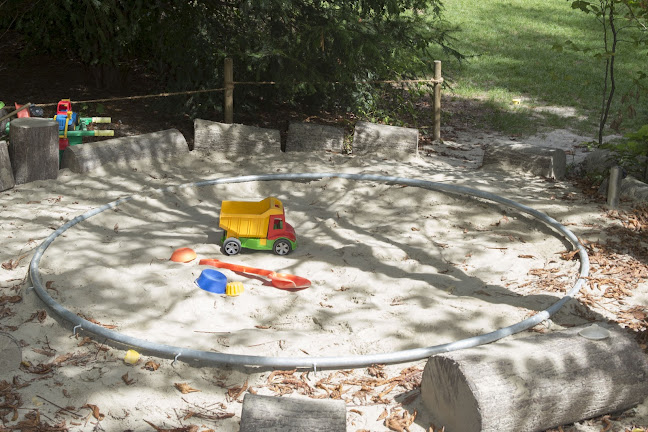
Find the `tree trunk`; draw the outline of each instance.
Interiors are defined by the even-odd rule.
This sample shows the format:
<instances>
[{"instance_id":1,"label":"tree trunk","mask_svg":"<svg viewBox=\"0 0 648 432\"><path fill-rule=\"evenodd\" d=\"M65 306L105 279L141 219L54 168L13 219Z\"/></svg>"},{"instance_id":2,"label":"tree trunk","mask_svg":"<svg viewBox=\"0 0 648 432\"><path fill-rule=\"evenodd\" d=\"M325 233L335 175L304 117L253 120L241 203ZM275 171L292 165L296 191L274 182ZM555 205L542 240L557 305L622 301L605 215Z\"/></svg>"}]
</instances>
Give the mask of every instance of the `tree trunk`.
<instances>
[{"instance_id":1,"label":"tree trunk","mask_svg":"<svg viewBox=\"0 0 648 432\"><path fill-rule=\"evenodd\" d=\"M446 432L508 431L525 432L540 431L631 407L643 401L648 394L648 360L635 341L623 330L613 329L609 338L601 340L589 340L577 334L582 327L505 341L431 357L424 370L421 389L423 401L439 426L446 426Z\"/></svg>"},{"instance_id":2,"label":"tree trunk","mask_svg":"<svg viewBox=\"0 0 648 432\"><path fill-rule=\"evenodd\" d=\"M21 118L12 121L10 125L10 139L9 154L11 161L16 185L39 180L57 179L58 175L59 163L59 152L58 123L53 119L33 118Z\"/></svg>"}]
</instances>

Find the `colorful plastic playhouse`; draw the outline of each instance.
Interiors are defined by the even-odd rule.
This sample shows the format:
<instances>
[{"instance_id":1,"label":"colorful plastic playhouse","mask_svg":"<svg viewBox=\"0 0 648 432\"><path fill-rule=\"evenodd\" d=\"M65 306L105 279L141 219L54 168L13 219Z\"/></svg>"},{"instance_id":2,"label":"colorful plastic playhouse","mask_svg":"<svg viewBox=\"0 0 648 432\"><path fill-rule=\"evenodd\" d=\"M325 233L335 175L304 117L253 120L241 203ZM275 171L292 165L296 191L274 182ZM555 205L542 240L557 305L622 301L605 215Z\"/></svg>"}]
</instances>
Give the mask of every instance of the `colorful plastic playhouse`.
<instances>
[{"instance_id":1,"label":"colorful plastic playhouse","mask_svg":"<svg viewBox=\"0 0 648 432\"><path fill-rule=\"evenodd\" d=\"M222 201L219 226L224 230L222 241L222 251L227 255L234 255L239 253L242 247L257 250L272 250L279 255L285 255L291 252L297 245L295 232L293 227L285 221L284 207L281 201L273 197L269 197L259 202L233 201Z\"/></svg>"},{"instance_id":2,"label":"colorful plastic playhouse","mask_svg":"<svg viewBox=\"0 0 648 432\"><path fill-rule=\"evenodd\" d=\"M70 99L62 99L57 106L57 112L54 118L58 123L59 129L59 156L62 157L62 153L68 146L73 145L81 144L84 136L114 136L114 130L88 130L88 126L93 123L111 123L111 117L80 117L77 113L72 111L72 105Z\"/></svg>"}]
</instances>

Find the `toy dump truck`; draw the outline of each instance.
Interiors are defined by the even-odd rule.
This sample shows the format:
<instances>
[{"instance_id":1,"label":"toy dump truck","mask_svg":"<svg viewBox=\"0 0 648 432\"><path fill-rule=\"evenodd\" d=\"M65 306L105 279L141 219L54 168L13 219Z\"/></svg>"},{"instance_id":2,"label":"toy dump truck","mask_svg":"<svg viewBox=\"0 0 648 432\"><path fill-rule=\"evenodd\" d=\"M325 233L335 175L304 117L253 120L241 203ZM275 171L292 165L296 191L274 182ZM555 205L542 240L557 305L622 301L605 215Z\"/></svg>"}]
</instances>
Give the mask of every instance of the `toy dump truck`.
<instances>
[{"instance_id":1,"label":"toy dump truck","mask_svg":"<svg viewBox=\"0 0 648 432\"><path fill-rule=\"evenodd\" d=\"M222 241L222 252L227 255L234 255L239 253L242 247L257 250L272 250L278 255L285 255L291 252L297 245L295 232L293 227L285 221L284 207L281 201L273 197L269 197L259 202L231 201L223 201L221 206L219 226L224 230Z\"/></svg>"}]
</instances>

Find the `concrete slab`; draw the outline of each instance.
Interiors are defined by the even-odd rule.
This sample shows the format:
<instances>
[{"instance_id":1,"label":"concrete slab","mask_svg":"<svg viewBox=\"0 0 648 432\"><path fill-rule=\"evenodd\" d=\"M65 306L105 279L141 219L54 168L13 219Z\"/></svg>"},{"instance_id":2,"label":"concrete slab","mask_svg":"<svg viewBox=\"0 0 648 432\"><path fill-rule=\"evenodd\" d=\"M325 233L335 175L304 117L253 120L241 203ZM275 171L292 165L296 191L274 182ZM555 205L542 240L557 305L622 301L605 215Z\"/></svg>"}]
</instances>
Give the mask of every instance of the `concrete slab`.
<instances>
[{"instance_id":1,"label":"concrete slab","mask_svg":"<svg viewBox=\"0 0 648 432\"><path fill-rule=\"evenodd\" d=\"M116 164L125 167L136 161L162 162L189 151L187 143L182 133L175 129L140 135L124 137L97 142L76 145L67 147L63 154L61 162L61 168L69 168L72 172L79 173L91 171L107 164Z\"/></svg>"},{"instance_id":2,"label":"concrete slab","mask_svg":"<svg viewBox=\"0 0 648 432\"><path fill-rule=\"evenodd\" d=\"M324 151L329 150L338 152L343 150L344 130L342 127L338 127L311 123L300 123L292 122L289 126L285 152Z\"/></svg>"},{"instance_id":3,"label":"concrete slab","mask_svg":"<svg viewBox=\"0 0 648 432\"><path fill-rule=\"evenodd\" d=\"M194 124L195 135L194 138L194 150L212 151L221 152L228 154L239 154L241 155L270 152L277 152L281 151L281 145L280 132L276 130L238 124L228 124L199 119L195 119Z\"/></svg>"},{"instance_id":4,"label":"concrete slab","mask_svg":"<svg viewBox=\"0 0 648 432\"><path fill-rule=\"evenodd\" d=\"M418 155L418 130L416 129L384 125L360 121L356 124L354 133L353 144L353 153L363 155L380 155L392 157L414 155Z\"/></svg>"},{"instance_id":5,"label":"concrete slab","mask_svg":"<svg viewBox=\"0 0 648 432\"><path fill-rule=\"evenodd\" d=\"M530 174L555 179L563 179L566 173L566 155L564 151L560 149L542 147L519 143L508 144L500 143L487 144L485 148L482 169L489 169Z\"/></svg>"}]
</instances>

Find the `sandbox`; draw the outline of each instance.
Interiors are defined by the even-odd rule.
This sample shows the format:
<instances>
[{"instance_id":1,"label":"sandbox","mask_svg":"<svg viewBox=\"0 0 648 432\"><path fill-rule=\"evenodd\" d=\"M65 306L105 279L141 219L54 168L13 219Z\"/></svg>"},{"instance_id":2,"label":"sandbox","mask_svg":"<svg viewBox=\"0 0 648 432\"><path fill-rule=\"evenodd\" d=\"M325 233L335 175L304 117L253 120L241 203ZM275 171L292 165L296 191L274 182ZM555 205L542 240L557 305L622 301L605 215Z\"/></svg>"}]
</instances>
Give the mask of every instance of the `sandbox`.
<instances>
[{"instance_id":1,"label":"sandbox","mask_svg":"<svg viewBox=\"0 0 648 432\"><path fill-rule=\"evenodd\" d=\"M48 303L47 282L63 288L52 293L56 311L74 324L74 331L86 331L165 357L212 362L283 367L348 367L422 359L432 354L488 342L531 327L548 318L577 292L587 272L587 257L581 247L580 276L577 262L556 261L556 254L579 244L574 235L554 220L537 211L492 194L454 185L383 176L350 174L279 174L256 177L223 178L151 191L91 211L64 226L35 253L31 275L39 295ZM252 251L226 258L219 250L218 214L221 200L255 200L272 195L284 201L288 220L298 231L299 247L289 255L280 257L267 252ZM245 283L245 294L234 298L202 291L193 283L203 268L196 263L180 264L167 260L177 247L192 247L201 258L212 258L296 274L313 280L311 288L293 293L277 290L263 282L227 272L228 278ZM531 268L549 265L566 273L565 288L570 290L562 300L546 295L541 306L525 297L533 293L523 284Z\"/></svg>"}]
</instances>

